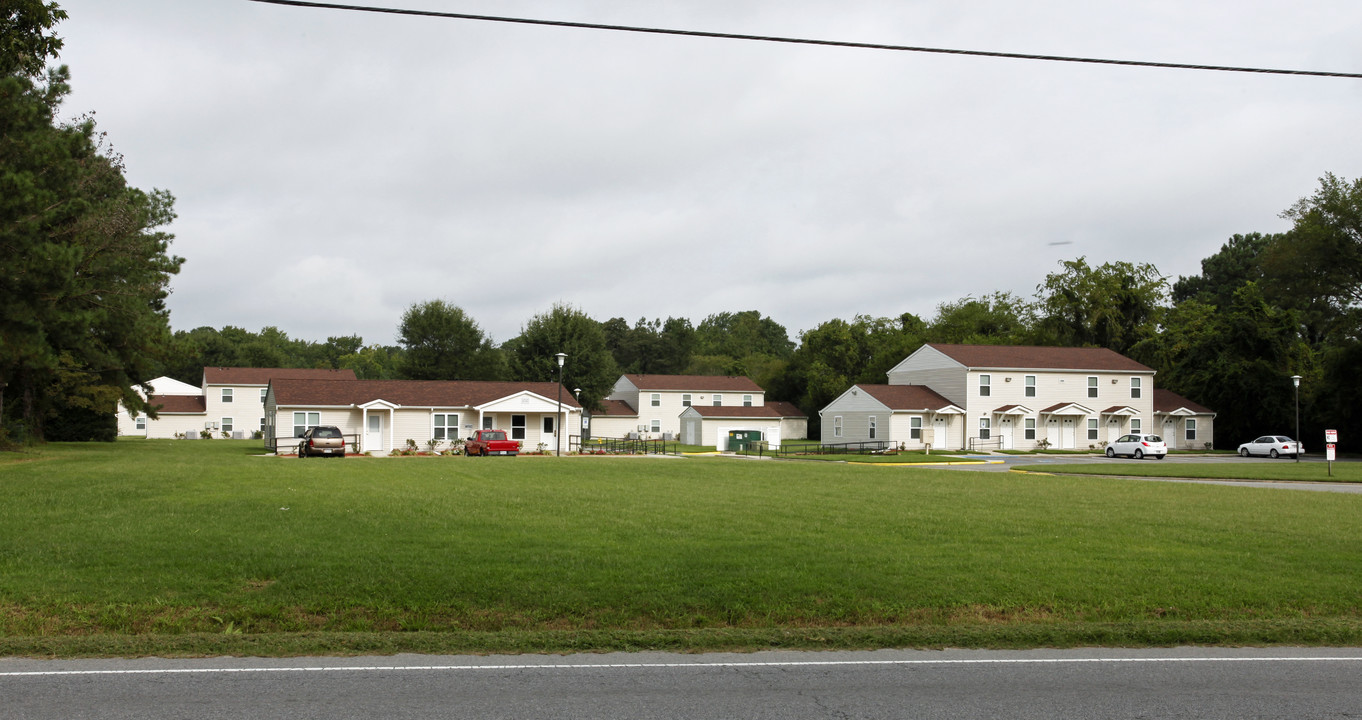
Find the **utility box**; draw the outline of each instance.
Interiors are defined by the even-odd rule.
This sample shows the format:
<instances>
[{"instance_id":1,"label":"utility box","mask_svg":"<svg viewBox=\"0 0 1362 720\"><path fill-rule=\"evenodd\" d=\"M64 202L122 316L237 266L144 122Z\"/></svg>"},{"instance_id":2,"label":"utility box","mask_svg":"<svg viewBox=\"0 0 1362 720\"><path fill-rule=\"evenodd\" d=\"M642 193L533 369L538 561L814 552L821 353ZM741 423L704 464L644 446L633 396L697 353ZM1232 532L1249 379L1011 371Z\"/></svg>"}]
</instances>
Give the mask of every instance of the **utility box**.
<instances>
[{"instance_id":1,"label":"utility box","mask_svg":"<svg viewBox=\"0 0 1362 720\"><path fill-rule=\"evenodd\" d=\"M746 452L750 446L762 441L762 432L755 430L733 430L728 432L728 450L732 452Z\"/></svg>"}]
</instances>

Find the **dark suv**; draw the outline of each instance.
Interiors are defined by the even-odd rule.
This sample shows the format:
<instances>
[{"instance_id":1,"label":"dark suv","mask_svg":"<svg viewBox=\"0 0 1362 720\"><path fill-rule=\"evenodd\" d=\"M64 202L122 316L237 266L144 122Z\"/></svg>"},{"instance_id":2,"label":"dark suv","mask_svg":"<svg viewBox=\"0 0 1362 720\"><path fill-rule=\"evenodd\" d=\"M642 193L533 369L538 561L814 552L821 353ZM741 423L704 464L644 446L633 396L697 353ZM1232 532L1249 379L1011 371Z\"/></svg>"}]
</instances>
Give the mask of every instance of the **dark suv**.
<instances>
[{"instance_id":1,"label":"dark suv","mask_svg":"<svg viewBox=\"0 0 1362 720\"><path fill-rule=\"evenodd\" d=\"M339 429L334 426L317 426L307 430L302 437L298 449L299 458L315 456L326 456L345 457L345 438Z\"/></svg>"}]
</instances>

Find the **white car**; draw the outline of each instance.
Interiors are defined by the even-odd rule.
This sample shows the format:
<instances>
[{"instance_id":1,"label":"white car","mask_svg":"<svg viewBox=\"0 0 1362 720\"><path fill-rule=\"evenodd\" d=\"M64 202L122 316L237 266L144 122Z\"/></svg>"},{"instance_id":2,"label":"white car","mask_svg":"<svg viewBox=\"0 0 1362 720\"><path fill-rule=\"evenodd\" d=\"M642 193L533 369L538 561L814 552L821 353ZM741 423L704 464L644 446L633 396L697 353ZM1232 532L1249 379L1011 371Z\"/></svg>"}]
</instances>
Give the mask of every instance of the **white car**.
<instances>
[{"instance_id":1,"label":"white car","mask_svg":"<svg viewBox=\"0 0 1362 720\"><path fill-rule=\"evenodd\" d=\"M1167 453L1167 446L1165 442L1160 436L1151 434L1127 434L1110 443L1107 447L1105 453L1107 457L1128 456L1138 460L1149 455L1163 460Z\"/></svg>"},{"instance_id":2,"label":"white car","mask_svg":"<svg viewBox=\"0 0 1362 720\"><path fill-rule=\"evenodd\" d=\"M1255 455L1266 456L1277 458L1283 455L1288 455L1294 457L1303 452L1301 444L1286 436L1265 435L1261 436L1250 442L1242 444L1238 447L1238 454L1244 457L1249 457Z\"/></svg>"}]
</instances>

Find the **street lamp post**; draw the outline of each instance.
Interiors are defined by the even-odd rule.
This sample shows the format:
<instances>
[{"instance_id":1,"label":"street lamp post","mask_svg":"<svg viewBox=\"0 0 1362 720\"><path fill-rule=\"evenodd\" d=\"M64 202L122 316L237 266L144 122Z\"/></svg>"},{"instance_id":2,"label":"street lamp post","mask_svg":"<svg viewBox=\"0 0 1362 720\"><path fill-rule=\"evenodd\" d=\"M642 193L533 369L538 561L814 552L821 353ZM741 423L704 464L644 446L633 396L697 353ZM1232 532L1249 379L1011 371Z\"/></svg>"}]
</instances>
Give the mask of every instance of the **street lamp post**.
<instances>
[{"instance_id":1,"label":"street lamp post","mask_svg":"<svg viewBox=\"0 0 1362 720\"><path fill-rule=\"evenodd\" d=\"M1301 447L1301 440L1299 418L1299 389L1302 376L1294 375L1291 378L1293 382L1295 399L1295 418L1296 430L1295 430L1297 446L1297 451L1295 454L1295 459L1297 463L1300 461Z\"/></svg>"},{"instance_id":2,"label":"street lamp post","mask_svg":"<svg viewBox=\"0 0 1362 720\"><path fill-rule=\"evenodd\" d=\"M559 373L557 397L558 405L557 414L555 418L555 433L556 439L555 456L561 456L561 433L562 403L561 396L562 392L563 370L567 354L560 352L554 355L557 362Z\"/></svg>"}]
</instances>

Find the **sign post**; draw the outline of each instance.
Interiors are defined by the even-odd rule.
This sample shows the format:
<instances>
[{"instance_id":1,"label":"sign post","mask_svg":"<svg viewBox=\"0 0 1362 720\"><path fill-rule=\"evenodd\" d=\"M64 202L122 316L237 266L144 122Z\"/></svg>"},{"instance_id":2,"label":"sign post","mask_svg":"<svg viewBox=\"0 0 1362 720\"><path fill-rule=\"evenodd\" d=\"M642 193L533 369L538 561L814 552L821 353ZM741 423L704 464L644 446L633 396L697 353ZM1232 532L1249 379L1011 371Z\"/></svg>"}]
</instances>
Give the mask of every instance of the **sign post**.
<instances>
[{"instance_id":1,"label":"sign post","mask_svg":"<svg viewBox=\"0 0 1362 720\"><path fill-rule=\"evenodd\" d=\"M1336 430L1330 429L1325 430L1326 452L1326 460L1328 464L1328 475L1332 478L1332 463L1336 457L1336 444L1338 439Z\"/></svg>"}]
</instances>

